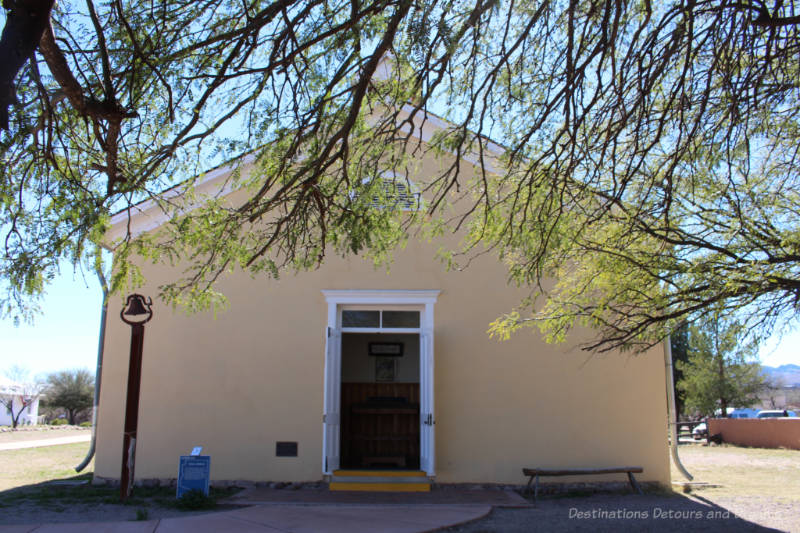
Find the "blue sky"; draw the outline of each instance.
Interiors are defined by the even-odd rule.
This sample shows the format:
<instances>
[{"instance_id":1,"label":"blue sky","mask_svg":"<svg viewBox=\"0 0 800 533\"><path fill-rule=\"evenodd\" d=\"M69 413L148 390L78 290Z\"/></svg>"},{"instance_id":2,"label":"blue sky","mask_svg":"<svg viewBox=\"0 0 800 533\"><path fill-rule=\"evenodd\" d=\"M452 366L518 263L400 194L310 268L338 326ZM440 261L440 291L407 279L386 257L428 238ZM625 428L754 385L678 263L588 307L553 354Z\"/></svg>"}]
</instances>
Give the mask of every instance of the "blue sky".
<instances>
[{"instance_id":1,"label":"blue sky","mask_svg":"<svg viewBox=\"0 0 800 533\"><path fill-rule=\"evenodd\" d=\"M102 297L98 281L93 274L74 274L68 266L49 288L41 307L47 312L37 317L33 325L22 324L16 328L10 320L0 321L0 374L13 365L23 366L36 375L67 368L84 367L94 371L96 363L97 345ZM761 348L762 363L772 366L787 364L800 364L800 333L796 330L784 335L782 339L772 338ZM114 316L109 316L109 320L120 320Z\"/></svg>"},{"instance_id":2,"label":"blue sky","mask_svg":"<svg viewBox=\"0 0 800 533\"><path fill-rule=\"evenodd\" d=\"M62 273L47 289L47 294L40 304L44 312L36 317L33 325L21 324L16 328L11 320L0 320L0 374L13 365L19 365L31 371L34 375L67 368L88 368L94 372L96 361L102 295L99 283L92 273L86 273L85 278L79 273L73 274L71 267L66 267Z\"/></svg>"}]
</instances>

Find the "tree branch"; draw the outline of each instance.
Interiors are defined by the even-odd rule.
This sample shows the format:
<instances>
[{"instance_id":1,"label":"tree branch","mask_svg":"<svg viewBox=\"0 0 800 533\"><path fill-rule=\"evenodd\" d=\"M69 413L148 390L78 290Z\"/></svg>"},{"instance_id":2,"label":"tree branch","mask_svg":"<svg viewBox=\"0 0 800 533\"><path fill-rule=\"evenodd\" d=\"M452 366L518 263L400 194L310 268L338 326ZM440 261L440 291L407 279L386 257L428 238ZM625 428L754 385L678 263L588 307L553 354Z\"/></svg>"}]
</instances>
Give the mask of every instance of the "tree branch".
<instances>
[{"instance_id":1,"label":"tree branch","mask_svg":"<svg viewBox=\"0 0 800 533\"><path fill-rule=\"evenodd\" d=\"M9 107L16 101L14 81L19 71L28 59L33 55L45 30L49 26L50 14L55 0L3 0L3 8L7 10L6 21L0 40L0 71L0 130L9 130Z\"/></svg>"}]
</instances>

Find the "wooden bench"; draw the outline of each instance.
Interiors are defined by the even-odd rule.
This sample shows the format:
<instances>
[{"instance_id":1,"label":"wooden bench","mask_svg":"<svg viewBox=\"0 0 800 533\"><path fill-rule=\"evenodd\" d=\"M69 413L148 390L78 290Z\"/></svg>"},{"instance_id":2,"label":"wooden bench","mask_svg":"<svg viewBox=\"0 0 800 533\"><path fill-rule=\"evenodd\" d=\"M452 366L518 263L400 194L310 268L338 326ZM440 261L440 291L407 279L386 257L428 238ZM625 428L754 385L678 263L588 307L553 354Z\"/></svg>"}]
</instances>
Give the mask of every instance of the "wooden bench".
<instances>
[{"instance_id":1,"label":"wooden bench","mask_svg":"<svg viewBox=\"0 0 800 533\"><path fill-rule=\"evenodd\" d=\"M620 473L627 473L630 484L634 491L643 494L633 474L643 472L643 468L634 466L623 467L588 469L553 469L523 468L523 474L530 477L526 489L526 494L530 494L531 484L534 483L534 502L538 498L539 476L562 476L585 475L594 475Z\"/></svg>"}]
</instances>

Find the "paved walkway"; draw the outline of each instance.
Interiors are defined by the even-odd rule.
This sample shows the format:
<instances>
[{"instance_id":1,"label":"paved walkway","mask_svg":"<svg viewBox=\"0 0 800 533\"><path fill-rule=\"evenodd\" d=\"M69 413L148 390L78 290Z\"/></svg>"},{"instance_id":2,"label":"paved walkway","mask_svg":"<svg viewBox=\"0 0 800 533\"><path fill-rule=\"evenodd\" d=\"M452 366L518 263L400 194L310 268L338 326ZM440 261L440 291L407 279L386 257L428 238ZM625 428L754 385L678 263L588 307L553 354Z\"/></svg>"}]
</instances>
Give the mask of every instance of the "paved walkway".
<instances>
[{"instance_id":1,"label":"paved walkway","mask_svg":"<svg viewBox=\"0 0 800 533\"><path fill-rule=\"evenodd\" d=\"M288 505L270 504L253 506L231 511L184 517L136 522L74 523L16 525L0 526L0 533L81 533L86 532L119 533L190 533L223 532L252 533L362 533L384 532L389 533L417 533L431 531L482 518L492 510L490 505Z\"/></svg>"},{"instance_id":2,"label":"paved walkway","mask_svg":"<svg viewBox=\"0 0 800 533\"><path fill-rule=\"evenodd\" d=\"M85 442L89 442L91 439L91 433L88 431L86 435L82 435L66 437L51 438L35 440L24 441L5 443L0 443L0 451L20 449L36 447L50 446Z\"/></svg>"}]
</instances>

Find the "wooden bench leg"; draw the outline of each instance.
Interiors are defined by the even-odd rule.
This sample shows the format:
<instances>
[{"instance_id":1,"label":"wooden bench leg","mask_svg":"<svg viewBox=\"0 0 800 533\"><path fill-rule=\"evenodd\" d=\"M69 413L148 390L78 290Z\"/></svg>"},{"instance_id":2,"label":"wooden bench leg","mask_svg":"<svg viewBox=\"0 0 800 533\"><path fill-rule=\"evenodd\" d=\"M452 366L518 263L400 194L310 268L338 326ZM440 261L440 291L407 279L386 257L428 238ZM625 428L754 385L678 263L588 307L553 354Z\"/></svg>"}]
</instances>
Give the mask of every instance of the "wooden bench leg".
<instances>
[{"instance_id":1,"label":"wooden bench leg","mask_svg":"<svg viewBox=\"0 0 800 533\"><path fill-rule=\"evenodd\" d=\"M537 502L538 498L539 478L539 477L538 473L535 477L534 496L534 502Z\"/></svg>"},{"instance_id":2,"label":"wooden bench leg","mask_svg":"<svg viewBox=\"0 0 800 533\"><path fill-rule=\"evenodd\" d=\"M641 495L643 494L643 493L634 476L632 472L628 472L627 474L631 485L633 489Z\"/></svg>"},{"instance_id":3,"label":"wooden bench leg","mask_svg":"<svg viewBox=\"0 0 800 533\"><path fill-rule=\"evenodd\" d=\"M525 495L528 496L530 495L531 491L531 486L534 480L534 476L530 476L525 491Z\"/></svg>"}]
</instances>

